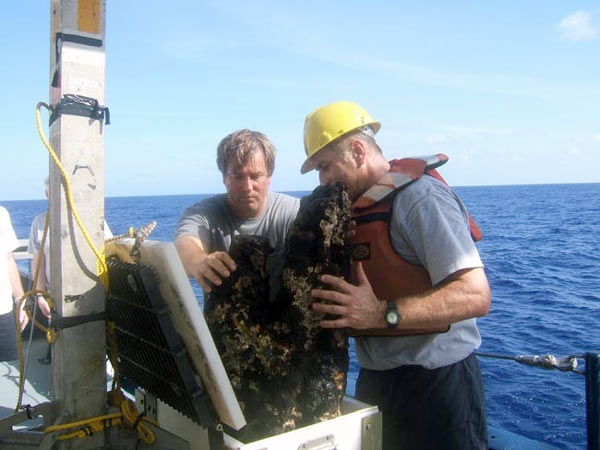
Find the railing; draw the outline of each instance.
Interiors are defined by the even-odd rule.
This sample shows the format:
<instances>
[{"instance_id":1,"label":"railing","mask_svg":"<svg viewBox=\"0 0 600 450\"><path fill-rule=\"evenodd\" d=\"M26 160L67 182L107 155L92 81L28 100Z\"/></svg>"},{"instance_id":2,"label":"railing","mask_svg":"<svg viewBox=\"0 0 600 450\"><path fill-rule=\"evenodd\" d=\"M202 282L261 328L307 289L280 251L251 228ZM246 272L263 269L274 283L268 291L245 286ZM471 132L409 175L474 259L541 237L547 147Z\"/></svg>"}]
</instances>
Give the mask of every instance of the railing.
<instances>
[{"instance_id":1,"label":"railing","mask_svg":"<svg viewBox=\"0 0 600 450\"><path fill-rule=\"evenodd\" d=\"M567 357L559 358L552 355L526 355L510 356L475 352L476 356L510 360L527 365L541 367L548 370L556 369L562 371L571 371L580 374L585 375L586 399L587 450L600 450L600 353L589 352L582 355L572 355ZM583 360L585 363L585 370L578 369L578 360Z\"/></svg>"},{"instance_id":2,"label":"railing","mask_svg":"<svg viewBox=\"0 0 600 450\"><path fill-rule=\"evenodd\" d=\"M28 259L32 259L33 255L27 251L28 245L28 239L18 239L19 245L19 247L13 251L13 255L16 260Z\"/></svg>"}]
</instances>

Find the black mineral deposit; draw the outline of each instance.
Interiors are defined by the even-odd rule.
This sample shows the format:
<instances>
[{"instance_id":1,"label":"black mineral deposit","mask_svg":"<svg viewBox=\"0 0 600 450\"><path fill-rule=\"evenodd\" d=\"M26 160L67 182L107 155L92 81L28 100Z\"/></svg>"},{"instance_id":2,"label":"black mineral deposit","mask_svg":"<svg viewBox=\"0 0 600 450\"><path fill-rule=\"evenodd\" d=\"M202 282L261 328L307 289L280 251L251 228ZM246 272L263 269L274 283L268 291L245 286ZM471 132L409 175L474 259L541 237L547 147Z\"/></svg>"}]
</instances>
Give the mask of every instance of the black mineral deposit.
<instances>
[{"instance_id":1,"label":"black mineral deposit","mask_svg":"<svg viewBox=\"0 0 600 450\"><path fill-rule=\"evenodd\" d=\"M286 239L285 251L281 254L275 254L265 238L258 236L236 236L232 241L230 253L238 268L206 297L205 314L216 344L248 424L236 437L247 442L294 429L338 416L346 386L346 375L349 363L347 335L341 330L326 330L317 326L323 315L312 311L310 290L324 286L318 279L323 273L348 278L350 270L348 230L351 215L350 202L344 185L338 184L316 188L311 195L302 198L299 213Z\"/></svg>"}]
</instances>

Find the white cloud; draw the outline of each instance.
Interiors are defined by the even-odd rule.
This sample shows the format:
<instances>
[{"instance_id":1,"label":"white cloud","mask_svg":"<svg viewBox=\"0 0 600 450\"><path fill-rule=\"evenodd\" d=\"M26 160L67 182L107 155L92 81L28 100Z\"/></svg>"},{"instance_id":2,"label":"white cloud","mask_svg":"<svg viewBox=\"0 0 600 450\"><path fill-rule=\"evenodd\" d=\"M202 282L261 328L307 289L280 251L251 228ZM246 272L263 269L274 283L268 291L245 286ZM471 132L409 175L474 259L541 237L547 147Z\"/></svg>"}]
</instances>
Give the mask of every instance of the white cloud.
<instances>
[{"instance_id":1,"label":"white cloud","mask_svg":"<svg viewBox=\"0 0 600 450\"><path fill-rule=\"evenodd\" d=\"M591 13L581 10L573 14L567 16L563 18L557 27L563 38L571 41L590 40L597 38L600 34L599 29L592 22L592 18Z\"/></svg>"}]
</instances>

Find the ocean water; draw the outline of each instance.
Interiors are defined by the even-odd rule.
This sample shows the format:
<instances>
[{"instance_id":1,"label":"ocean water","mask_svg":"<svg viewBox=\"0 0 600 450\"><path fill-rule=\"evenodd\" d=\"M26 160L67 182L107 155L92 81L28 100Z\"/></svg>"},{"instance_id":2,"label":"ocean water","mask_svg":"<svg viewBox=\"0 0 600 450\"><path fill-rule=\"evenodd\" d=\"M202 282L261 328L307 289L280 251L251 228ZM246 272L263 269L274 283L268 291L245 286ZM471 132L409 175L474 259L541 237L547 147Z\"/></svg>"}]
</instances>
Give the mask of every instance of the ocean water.
<instances>
[{"instance_id":1,"label":"ocean water","mask_svg":"<svg viewBox=\"0 0 600 450\"><path fill-rule=\"evenodd\" d=\"M523 354L550 354L565 356L600 350L600 184L570 184L566 185L538 185L471 187L456 188L485 236L478 245L492 289L492 307L489 315L477 320L484 340L480 352L512 356ZM583 375L524 366L512 361L480 358L486 392L489 423L519 434L565 449L586 448L585 383ZM131 225L136 228L153 220L158 222L151 239L171 240L179 216L184 209L207 195L123 197L106 199L106 218L114 234L125 233ZM5 201L0 203L9 210L15 230L20 238L27 238L31 221L35 215L46 210L46 201ZM356 360L352 352L348 389L352 395L358 371ZM306 192L291 192L300 198ZM201 293L196 284L195 291L200 298Z\"/></svg>"}]
</instances>

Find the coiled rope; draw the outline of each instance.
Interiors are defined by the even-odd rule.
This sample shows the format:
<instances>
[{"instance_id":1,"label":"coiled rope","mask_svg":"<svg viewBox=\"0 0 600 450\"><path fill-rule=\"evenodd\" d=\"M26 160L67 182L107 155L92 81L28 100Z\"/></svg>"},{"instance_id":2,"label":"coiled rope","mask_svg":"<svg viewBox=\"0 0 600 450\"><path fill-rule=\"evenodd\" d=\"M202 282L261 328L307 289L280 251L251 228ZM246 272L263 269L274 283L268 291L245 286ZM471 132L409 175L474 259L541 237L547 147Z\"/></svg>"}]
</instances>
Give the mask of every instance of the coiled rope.
<instances>
[{"instance_id":1,"label":"coiled rope","mask_svg":"<svg viewBox=\"0 0 600 450\"><path fill-rule=\"evenodd\" d=\"M155 435L146 423L158 426L157 422L144 416L144 414L138 412L134 403L130 400L125 398L121 391L118 394L113 396L111 403L118 403L120 412L95 417L74 422L50 426L43 430L45 434L60 432L64 432L57 436L55 440L65 440L77 438L81 439L100 432L109 427L125 424L135 429L138 433L139 438L148 444L153 444L155 440Z\"/></svg>"}]
</instances>

